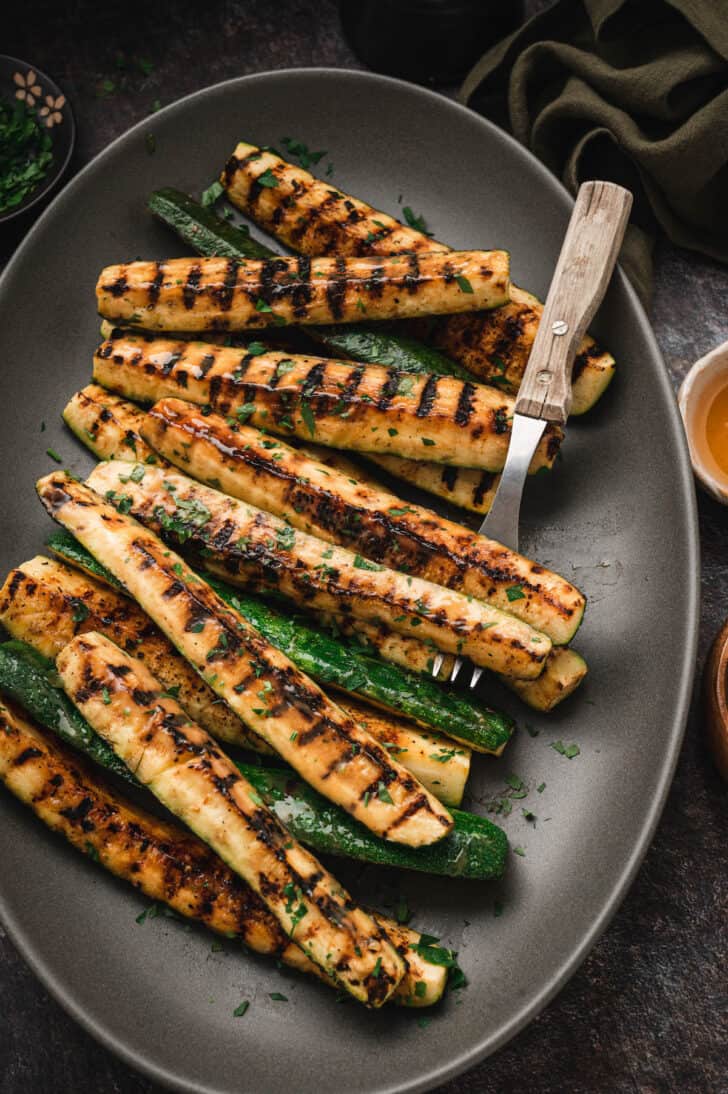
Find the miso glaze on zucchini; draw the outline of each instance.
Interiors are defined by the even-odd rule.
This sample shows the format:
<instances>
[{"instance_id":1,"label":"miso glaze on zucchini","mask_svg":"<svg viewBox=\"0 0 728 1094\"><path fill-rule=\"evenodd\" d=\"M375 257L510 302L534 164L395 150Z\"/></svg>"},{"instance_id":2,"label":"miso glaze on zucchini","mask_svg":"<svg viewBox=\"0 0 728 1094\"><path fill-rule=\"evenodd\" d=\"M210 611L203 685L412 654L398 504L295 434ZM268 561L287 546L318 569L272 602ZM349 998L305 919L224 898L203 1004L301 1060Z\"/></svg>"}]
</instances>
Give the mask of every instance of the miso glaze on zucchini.
<instances>
[{"instance_id":1,"label":"miso glaze on zucchini","mask_svg":"<svg viewBox=\"0 0 728 1094\"><path fill-rule=\"evenodd\" d=\"M138 261L108 266L100 274L96 289L98 311L104 318L149 330L176 331L245 330L290 324L348 323L361 321L363 315L372 320L455 313L497 307L508 301L509 259L504 251L466 251L417 256L378 258L295 258L287 256L264 259L183 258L157 262Z\"/></svg>"},{"instance_id":2,"label":"miso glaze on zucchini","mask_svg":"<svg viewBox=\"0 0 728 1094\"><path fill-rule=\"evenodd\" d=\"M99 346L94 358L94 381L132 401L151 403L173 395L194 403L210 406L219 413L284 436L292 435L330 447L401 456L492 471L502 471L509 443L514 399L483 384L472 384L450 377L416 376L382 368L278 352L251 352L199 342L192 343L122 333ZM552 465L564 434L557 426L548 426L531 463L532 472Z\"/></svg>"},{"instance_id":3,"label":"miso glaze on zucchini","mask_svg":"<svg viewBox=\"0 0 728 1094\"><path fill-rule=\"evenodd\" d=\"M258 733L310 783L382 837L415 846L436 842L448 833L453 823L444 807L377 743L351 720L237 612L225 604L204 581L154 535L70 475L58 472L41 479L36 488L48 513L81 541L116 577L219 696L254 732Z\"/></svg>"}]
</instances>

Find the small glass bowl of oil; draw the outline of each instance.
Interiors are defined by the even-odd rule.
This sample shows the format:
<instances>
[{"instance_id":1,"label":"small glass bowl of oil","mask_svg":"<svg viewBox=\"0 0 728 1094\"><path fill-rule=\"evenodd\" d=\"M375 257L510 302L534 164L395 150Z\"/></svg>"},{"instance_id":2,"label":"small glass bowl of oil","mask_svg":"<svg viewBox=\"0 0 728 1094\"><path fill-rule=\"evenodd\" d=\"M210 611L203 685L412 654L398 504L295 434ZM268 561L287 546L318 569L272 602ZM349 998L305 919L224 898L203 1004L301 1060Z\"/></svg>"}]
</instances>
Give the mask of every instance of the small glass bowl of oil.
<instances>
[{"instance_id":1,"label":"small glass bowl of oil","mask_svg":"<svg viewBox=\"0 0 728 1094\"><path fill-rule=\"evenodd\" d=\"M728 341L696 362L685 378L678 392L678 403L685 427L693 470L701 485L717 500L723 504L728 504Z\"/></svg>"}]
</instances>

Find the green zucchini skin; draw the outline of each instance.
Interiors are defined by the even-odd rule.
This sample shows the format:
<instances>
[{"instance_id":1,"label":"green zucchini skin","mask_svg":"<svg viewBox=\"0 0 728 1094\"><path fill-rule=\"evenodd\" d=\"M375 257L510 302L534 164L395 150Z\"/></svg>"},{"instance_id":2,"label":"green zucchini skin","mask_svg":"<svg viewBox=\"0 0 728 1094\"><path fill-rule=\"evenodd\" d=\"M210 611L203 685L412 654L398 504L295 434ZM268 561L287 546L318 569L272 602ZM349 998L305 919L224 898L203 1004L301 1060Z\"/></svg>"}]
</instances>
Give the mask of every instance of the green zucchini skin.
<instances>
[{"instance_id":1,"label":"green zucchini skin","mask_svg":"<svg viewBox=\"0 0 728 1094\"><path fill-rule=\"evenodd\" d=\"M380 364L408 372L454 376L466 380L474 380L473 374L435 348L426 345L413 338L362 324L354 324L342 330L326 326L306 327L306 334L331 351L335 357L343 357L366 364ZM206 257L255 258L272 257L279 253L251 238L247 228L230 224L180 191L169 187L152 193L148 200L149 210L198 253Z\"/></svg>"},{"instance_id":2,"label":"green zucchini skin","mask_svg":"<svg viewBox=\"0 0 728 1094\"><path fill-rule=\"evenodd\" d=\"M242 773L254 787L270 810L278 817L295 838L319 852L347 857L373 864L390 866L442 876L481 880L497 879L504 873L508 844L505 832L485 818L457 810L451 810L455 825L451 833L437 844L417 849L398 847L393 850L338 807L333 806L290 771L239 764Z\"/></svg>"},{"instance_id":3,"label":"green zucchini skin","mask_svg":"<svg viewBox=\"0 0 728 1094\"><path fill-rule=\"evenodd\" d=\"M182 192L173 188L164 188L152 193L148 200L148 208L158 219L169 227L197 253L206 256L259 259L273 256L276 252L251 237L247 228L233 225L218 217L209 209L204 207Z\"/></svg>"},{"instance_id":4,"label":"green zucchini skin","mask_svg":"<svg viewBox=\"0 0 728 1094\"><path fill-rule=\"evenodd\" d=\"M25 643L11 640L0 644L0 692L15 700L38 722L100 765L132 783L137 781L123 762L118 759L109 745L98 736L63 692L54 664Z\"/></svg>"},{"instance_id":5,"label":"green zucchini skin","mask_svg":"<svg viewBox=\"0 0 728 1094\"><path fill-rule=\"evenodd\" d=\"M265 768L237 762L239 769L295 838L317 851L352 858L369 863L446 876L485 880L503 876L507 854L507 839L504 831L488 820L459 810L451 810L455 824L452 833L436 845L415 849L383 841L309 787L289 768ZM22 642L11 641L0 644L0 691L16 701L38 722L101 766L136 784L136 780L108 743L96 733L59 687L54 664Z\"/></svg>"},{"instance_id":6,"label":"green zucchini skin","mask_svg":"<svg viewBox=\"0 0 728 1094\"><path fill-rule=\"evenodd\" d=\"M205 573L206 580L223 600L238 611L273 645L280 649L305 673L324 685L333 685L343 691L361 696L380 706L409 718L425 728L435 729L481 752L500 754L513 733L515 721L506 714L475 703L454 689L443 688L428 676L418 674L372 656L357 647L345 645L340 639L312 627L304 618L289 616ZM100 580L108 580L106 570L68 532L54 532L47 543L55 554Z\"/></svg>"}]
</instances>

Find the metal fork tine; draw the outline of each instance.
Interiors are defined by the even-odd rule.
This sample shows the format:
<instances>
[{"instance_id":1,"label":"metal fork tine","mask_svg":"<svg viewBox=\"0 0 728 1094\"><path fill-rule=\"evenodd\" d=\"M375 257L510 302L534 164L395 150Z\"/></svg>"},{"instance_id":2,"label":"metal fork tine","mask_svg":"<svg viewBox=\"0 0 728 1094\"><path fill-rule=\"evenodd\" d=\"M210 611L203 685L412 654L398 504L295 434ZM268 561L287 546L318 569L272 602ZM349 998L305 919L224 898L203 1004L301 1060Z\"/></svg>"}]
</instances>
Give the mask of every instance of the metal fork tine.
<instances>
[{"instance_id":1,"label":"metal fork tine","mask_svg":"<svg viewBox=\"0 0 728 1094\"><path fill-rule=\"evenodd\" d=\"M482 667L475 667L472 674L470 684L470 689L475 688L481 676L483 671Z\"/></svg>"},{"instance_id":2,"label":"metal fork tine","mask_svg":"<svg viewBox=\"0 0 728 1094\"><path fill-rule=\"evenodd\" d=\"M433 677L437 678L441 670L444 658L442 654L438 654L433 661L431 673Z\"/></svg>"},{"instance_id":3,"label":"metal fork tine","mask_svg":"<svg viewBox=\"0 0 728 1094\"><path fill-rule=\"evenodd\" d=\"M457 657L455 661L449 678L451 682L454 682L456 679L464 662L462 658Z\"/></svg>"}]
</instances>

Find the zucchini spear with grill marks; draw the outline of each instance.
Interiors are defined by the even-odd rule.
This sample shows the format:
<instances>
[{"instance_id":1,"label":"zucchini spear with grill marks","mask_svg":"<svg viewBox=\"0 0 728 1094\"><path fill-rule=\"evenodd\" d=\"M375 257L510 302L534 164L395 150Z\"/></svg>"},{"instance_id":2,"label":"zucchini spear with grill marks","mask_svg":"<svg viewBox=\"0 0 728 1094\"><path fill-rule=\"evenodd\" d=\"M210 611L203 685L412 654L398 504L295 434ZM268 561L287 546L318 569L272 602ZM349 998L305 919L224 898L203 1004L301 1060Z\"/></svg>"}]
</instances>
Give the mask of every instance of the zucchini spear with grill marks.
<instances>
[{"instance_id":1,"label":"zucchini spear with grill marks","mask_svg":"<svg viewBox=\"0 0 728 1094\"><path fill-rule=\"evenodd\" d=\"M92 630L100 632L135 657L143 660L169 693L175 696L190 716L220 741L268 754L275 754L260 736L246 729L241 720L218 698L137 605L127 597L58 562L38 556L10 572L0 592L0 621L14 639L25 642L44 657L53 658L77 634ZM438 798L450 806L460 804L470 767L470 749L436 733L427 733L391 713L380 714L364 703L341 698L338 704L373 736ZM275 614L252 602L252 611L242 612L255 626L262 617L264 635L281 649L284 629L275 629ZM304 665L294 656L293 661L319 679L314 632L313 648Z\"/></svg>"},{"instance_id":2,"label":"zucchini spear with grill marks","mask_svg":"<svg viewBox=\"0 0 728 1094\"><path fill-rule=\"evenodd\" d=\"M502 829L484 817L453 810L454 828L446 838L428 848L409 848L381 840L305 784L287 767L268 768L237 762L236 766L295 837L317 853L333 854L393 868L483 880L500 877L504 871L507 854L507 840ZM42 725L56 733L71 746L87 755L102 767L121 775L132 783L137 783L136 777L118 757L107 742L95 732L59 686L55 664L21 641L0 643L0 692L18 702Z\"/></svg>"},{"instance_id":3,"label":"zucchini spear with grill marks","mask_svg":"<svg viewBox=\"0 0 728 1094\"><path fill-rule=\"evenodd\" d=\"M260 329L276 325L360 322L363 313L373 320L448 314L500 306L509 299L509 261L506 251L466 251L389 257L315 258L277 257L265 259L183 258L161 262L139 261L109 266L102 270L96 288L98 311L105 318L150 330L187 331Z\"/></svg>"},{"instance_id":4,"label":"zucchini spear with grill marks","mask_svg":"<svg viewBox=\"0 0 728 1094\"><path fill-rule=\"evenodd\" d=\"M478 751L500 755L513 730L513 719L456 690L440 688L430 677L427 664L423 661L416 671L408 671L411 659L402 666L374 656L358 642L353 645L313 627L308 620L283 614L261 601L209 576L209 583L222 599L252 623L268 641L280 649L305 672L323 684L363 698L384 710L397 712L426 729L436 729ZM62 530L50 536L49 547L59 557L100 581L112 584L117 580L74 537ZM373 649L381 653L376 627L371 626L369 635ZM431 661L432 653L420 642L422 650Z\"/></svg>"},{"instance_id":5,"label":"zucchini spear with grill marks","mask_svg":"<svg viewBox=\"0 0 728 1094\"><path fill-rule=\"evenodd\" d=\"M558 645L569 643L581 621L585 604L583 594L565 579L504 546L421 507L406 502L372 486L363 485L251 427L229 424L217 414L204 415L194 405L175 399L164 399L152 407L139 429L150 446L195 479L285 519L291 526L333 543L355 546L368 559L462 592L509 612L547 634Z\"/></svg>"},{"instance_id":6,"label":"zucchini spear with grill marks","mask_svg":"<svg viewBox=\"0 0 728 1094\"><path fill-rule=\"evenodd\" d=\"M94 358L94 381L135 402L152 403L170 395L213 407L217 412L282 435L294 435L330 447L401 456L492 471L502 471L509 444L514 400L485 385L471 384L451 377L417 376L374 366L365 366L300 355L291 357L279 352L256 353L199 342L193 343L123 334L100 345ZM564 434L558 426L548 426L531 462L531 473L552 465Z\"/></svg>"},{"instance_id":7,"label":"zucchini spear with grill marks","mask_svg":"<svg viewBox=\"0 0 728 1094\"><path fill-rule=\"evenodd\" d=\"M200 840L176 823L160 820L123 796L54 735L35 724L15 704L1 702L0 707L0 781L52 830L115 876L130 883L153 902L166 904L171 910L228 938L237 938L253 951L279 960L287 966L337 986L286 934L258 895ZM426 960L419 934L374 912L370 913L406 962L407 968L392 1000L399 1005L430 1006L442 996L453 956L445 949L432 954L439 964Z\"/></svg>"},{"instance_id":8,"label":"zucchini spear with grill marks","mask_svg":"<svg viewBox=\"0 0 728 1094\"><path fill-rule=\"evenodd\" d=\"M261 735L304 779L383 838L413 846L426 845L444 837L453 825L448 812L387 751L348 717L284 655L265 640L238 612L226 605L210 587L152 533L68 474L54 473L37 482L38 494L50 515L72 533L115 576L219 696L253 730Z\"/></svg>"},{"instance_id":9,"label":"zucchini spear with grill marks","mask_svg":"<svg viewBox=\"0 0 728 1094\"><path fill-rule=\"evenodd\" d=\"M403 961L371 918L354 904L349 895L320 863L296 841L264 804L258 793L203 729L191 721L176 701L168 697L143 663L123 652L104 636L91 632L75 637L58 655L57 668L66 692L96 732L107 741L143 785L184 822L262 897L272 914L302 951L358 1000L375 1008L386 1002L405 973Z\"/></svg>"},{"instance_id":10,"label":"zucchini spear with grill marks","mask_svg":"<svg viewBox=\"0 0 728 1094\"><path fill-rule=\"evenodd\" d=\"M305 255L393 255L409 252L417 254L449 251L448 247L413 227L404 226L394 218L353 197L278 157L275 153L241 141L219 177L231 202L267 231L291 248ZM510 301L496 310L446 318L434 324L434 341L436 346L486 382L512 393L518 390L543 310L541 303L529 293L511 284ZM584 413L599 400L615 372L614 358L585 336L574 364L572 414ZM267 186L258 180L265 173Z\"/></svg>"},{"instance_id":11,"label":"zucchini spear with grill marks","mask_svg":"<svg viewBox=\"0 0 728 1094\"><path fill-rule=\"evenodd\" d=\"M462 653L477 665L518 678L533 679L540 675L551 647L550 639L523 621L465 595L373 563L355 553L296 530L281 519L197 482L176 471L114 461L97 465L87 481L89 486L172 543L184 545L214 575L247 588L253 582L269 586L296 603L325 611L347 611L363 620L380 620L396 632L408 635L416 628L418 637L449 653Z\"/></svg>"}]
</instances>

